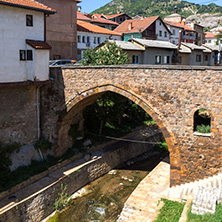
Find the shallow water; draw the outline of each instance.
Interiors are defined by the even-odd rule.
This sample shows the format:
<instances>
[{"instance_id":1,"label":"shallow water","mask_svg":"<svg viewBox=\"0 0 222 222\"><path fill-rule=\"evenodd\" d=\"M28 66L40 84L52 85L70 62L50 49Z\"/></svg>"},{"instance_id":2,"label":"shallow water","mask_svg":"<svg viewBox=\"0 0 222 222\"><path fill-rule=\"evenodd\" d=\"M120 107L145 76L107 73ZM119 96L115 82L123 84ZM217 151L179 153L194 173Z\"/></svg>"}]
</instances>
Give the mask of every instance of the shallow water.
<instances>
[{"instance_id":1,"label":"shallow water","mask_svg":"<svg viewBox=\"0 0 222 222\"><path fill-rule=\"evenodd\" d=\"M130 195L144 177L159 163L161 157L160 155L156 155L150 158L140 161L135 164L129 166L125 165L113 170L101 177L87 185L81 190L86 192L80 197L76 198L72 200L72 204L70 206L60 213L58 213L52 218L47 222L98 222L102 221L111 222L116 221L118 217L121 212L125 202Z\"/></svg>"}]
</instances>

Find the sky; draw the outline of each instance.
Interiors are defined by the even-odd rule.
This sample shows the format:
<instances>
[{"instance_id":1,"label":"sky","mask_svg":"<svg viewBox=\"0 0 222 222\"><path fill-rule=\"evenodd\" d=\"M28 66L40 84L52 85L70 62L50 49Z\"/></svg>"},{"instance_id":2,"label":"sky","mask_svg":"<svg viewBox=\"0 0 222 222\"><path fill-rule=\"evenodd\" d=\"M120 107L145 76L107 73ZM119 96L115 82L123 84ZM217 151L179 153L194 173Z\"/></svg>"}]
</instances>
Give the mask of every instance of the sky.
<instances>
[{"instance_id":1,"label":"sky","mask_svg":"<svg viewBox=\"0 0 222 222\"><path fill-rule=\"evenodd\" d=\"M95 10L103 6L112 1L113 0L82 0L82 2L78 4L82 7L82 8L81 12L86 13L90 13ZM187 0L187 1L198 4L207 4L205 5L212 3L214 3L218 5L222 6L222 0Z\"/></svg>"}]
</instances>

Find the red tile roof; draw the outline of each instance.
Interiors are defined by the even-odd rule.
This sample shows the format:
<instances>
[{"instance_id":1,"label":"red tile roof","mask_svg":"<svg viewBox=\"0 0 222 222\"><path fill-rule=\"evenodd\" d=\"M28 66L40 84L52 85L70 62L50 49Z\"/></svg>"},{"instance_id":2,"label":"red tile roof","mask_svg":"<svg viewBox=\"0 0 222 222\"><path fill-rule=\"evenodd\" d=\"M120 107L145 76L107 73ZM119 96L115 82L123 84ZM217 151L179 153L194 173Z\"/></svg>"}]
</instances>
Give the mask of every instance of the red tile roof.
<instances>
[{"instance_id":1,"label":"red tile roof","mask_svg":"<svg viewBox=\"0 0 222 222\"><path fill-rule=\"evenodd\" d=\"M96 25L94 25L90 23L78 20L77 21L77 31L87 32L96 33L103 34L116 35L121 36L121 34L104 28L100 27Z\"/></svg>"},{"instance_id":2,"label":"red tile roof","mask_svg":"<svg viewBox=\"0 0 222 222\"><path fill-rule=\"evenodd\" d=\"M124 33L133 33L142 32L147 28L156 20L160 17L158 16L153 16L155 17L151 17L136 19L126 20L122 23L115 29L114 30L115 32ZM129 30L129 26L132 26L131 30Z\"/></svg>"},{"instance_id":3,"label":"red tile roof","mask_svg":"<svg viewBox=\"0 0 222 222\"><path fill-rule=\"evenodd\" d=\"M111 19L117 17L121 15L124 15L126 13L116 13L118 14L108 15L104 15L107 19Z\"/></svg>"},{"instance_id":4,"label":"red tile roof","mask_svg":"<svg viewBox=\"0 0 222 222\"><path fill-rule=\"evenodd\" d=\"M178 23L166 21L164 19L164 23L169 25L172 26L178 27L188 31L192 31L195 32L195 30L191 28L187 25L181 24L183 23Z\"/></svg>"},{"instance_id":5,"label":"red tile roof","mask_svg":"<svg viewBox=\"0 0 222 222\"><path fill-rule=\"evenodd\" d=\"M28 38L26 41L27 44L36 49L51 49L51 46L47 43L43 41L29 40Z\"/></svg>"},{"instance_id":6,"label":"red tile roof","mask_svg":"<svg viewBox=\"0 0 222 222\"><path fill-rule=\"evenodd\" d=\"M57 11L43 4L33 0L0 0L0 4L13 6L18 7L26 8L39 11L43 11L48 13L51 14L56 12Z\"/></svg>"},{"instance_id":7,"label":"red tile roof","mask_svg":"<svg viewBox=\"0 0 222 222\"><path fill-rule=\"evenodd\" d=\"M91 18L88 16L86 15L89 15L84 13L78 12L77 13L77 19L80 20L91 21Z\"/></svg>"},{"instance_id":8,"label":"red tile roof","mask_svg":"<svg viewBox=\"0 0 222 222\"><path fill-rule=\"evenodd\" d=\"M205 32L205 38L216 38L216 35L210 32Z\"/></svg>"},{"instance_id":9,"label":"red tile roof","mask_svg":"<svg viewBox=\"0 0 222 222\"><path fill-rule=\"evenodd\" d=\"M92 19L92 22L101 23L107 24L114 25L118 26L120 24L115 22L114 22L110 20L105 19L101 17L96 18Z\"/></svg>"}]
</instances>

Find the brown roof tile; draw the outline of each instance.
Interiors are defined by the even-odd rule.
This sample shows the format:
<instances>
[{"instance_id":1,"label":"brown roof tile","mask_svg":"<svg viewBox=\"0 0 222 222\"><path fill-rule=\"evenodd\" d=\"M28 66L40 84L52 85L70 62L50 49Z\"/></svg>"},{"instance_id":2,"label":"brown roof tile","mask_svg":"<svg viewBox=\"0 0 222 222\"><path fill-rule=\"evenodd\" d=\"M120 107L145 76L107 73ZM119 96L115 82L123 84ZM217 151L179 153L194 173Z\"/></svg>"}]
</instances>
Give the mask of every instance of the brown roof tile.
<instances>
[{"instance_id":1,"label":"brown roof tile","mask_svg":"<svg viewBox=\"0 0 222 222\"><path fill-rule=\"evenodd\" d=\"M153 16L155 17L151 17L136 19L126 20L122 23L115 29L114 30L115 32L124 33L131 33L142 32L152 24L155 20L159 18L159 16ZM129 30L129 25L133 26L132 27L131 30Z\"/></svg>"},{"instance_id":2,"label":"brown roof tile","mask_svg":"<svg viewBox=\"0 0 222 222\"><path fill-rule=\"evenodd\" d=\"M27 44L36 49L51 49L51 46L47 43L43 41L29 40L28 38L26 41Z\"/></svg>"},{"instance_id":3,"label":"brown roof tile","mask_svg":"<svg viewBox=\"0 0 222 222\"><path fill-rule=\"evenodd\" d=\"M181 23L169 22L164 20L164 23L169 25L172 26L178 27L188 31L192 31L195 32L195 30L191 28L187 25L185 25Z\"/></svg>"},{"instance_id":4,"label":"brown roof tile","mask_svg":"<svg viewBox=\"0 0 222 222\"><path fill-rule=\"evenodd\" d=\"M210 32L205 32L205 38L216 38L216 35Z\"/></svg>"},{"instance_id":5,"label":"brown roof tile","mask_svg":"<svg viewBox=\"0 0 222 222\"><path fill-rule=\"evenodd\" d=\"M118 25L120 24L103 18L101 16L100 18L96 18L92 19L92 22L101 23L115 25L119 26Z\"/></svg>"},{"instance_id":6,"label":"brown roof tile","mask_svg":"<svg viewBox=\"0 0 222 222\"><path fill-rule=\"evenodd\" d=\"M109 30L90 23L78 20L77 21L77 31L88 32L95 33L106 34L113 35L117 35L121 36L121 34L120 33Z\"/></svg>"},{"instance_id":7,"label":"brown roof tile","mask_svg":"<svg viewBox=\"0 0 222 222\"><path fill-rule=\"evenodd\" d=\"M88 16L86 15L89 15L84 13L78 12L77 13L77 19L80 20L91 21L91 18Z\"/></svg>"},{"instance_id":8,"label":"brown roof tile","mask_svg":"<svg viewBox=\"0 0 222 222\"><path fill-rule=\"evenodd\" d=\"M46 12L52 14L50 13L54 13L57 11L43 4L38 2L39 1L29 0L0 0L0 4L9 5L19 7L28 8L33 10L42 11Z\"/></svg>"}]
</instances>

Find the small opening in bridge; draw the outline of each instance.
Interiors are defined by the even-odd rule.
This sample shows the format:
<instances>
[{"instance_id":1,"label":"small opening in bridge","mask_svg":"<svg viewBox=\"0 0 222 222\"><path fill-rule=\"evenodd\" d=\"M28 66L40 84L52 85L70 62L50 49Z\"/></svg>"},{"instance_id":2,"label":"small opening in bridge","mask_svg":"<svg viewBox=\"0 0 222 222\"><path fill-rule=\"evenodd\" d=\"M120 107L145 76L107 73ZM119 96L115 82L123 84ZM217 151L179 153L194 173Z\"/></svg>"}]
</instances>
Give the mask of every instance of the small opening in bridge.
<instances>
[{"instance_id":1,"label":"small opening in bridge","mask_svg":"<svg viewBox=\"0 0 222 222\"><path fill-rule=\"evenodd\" d=\"M199 134L197 133L204 134L209 134L211 131L211 116L210 114L206 109L202 108L198 110L194 113L194 130L195 134Z\"/></svg>"}]
</instances>

